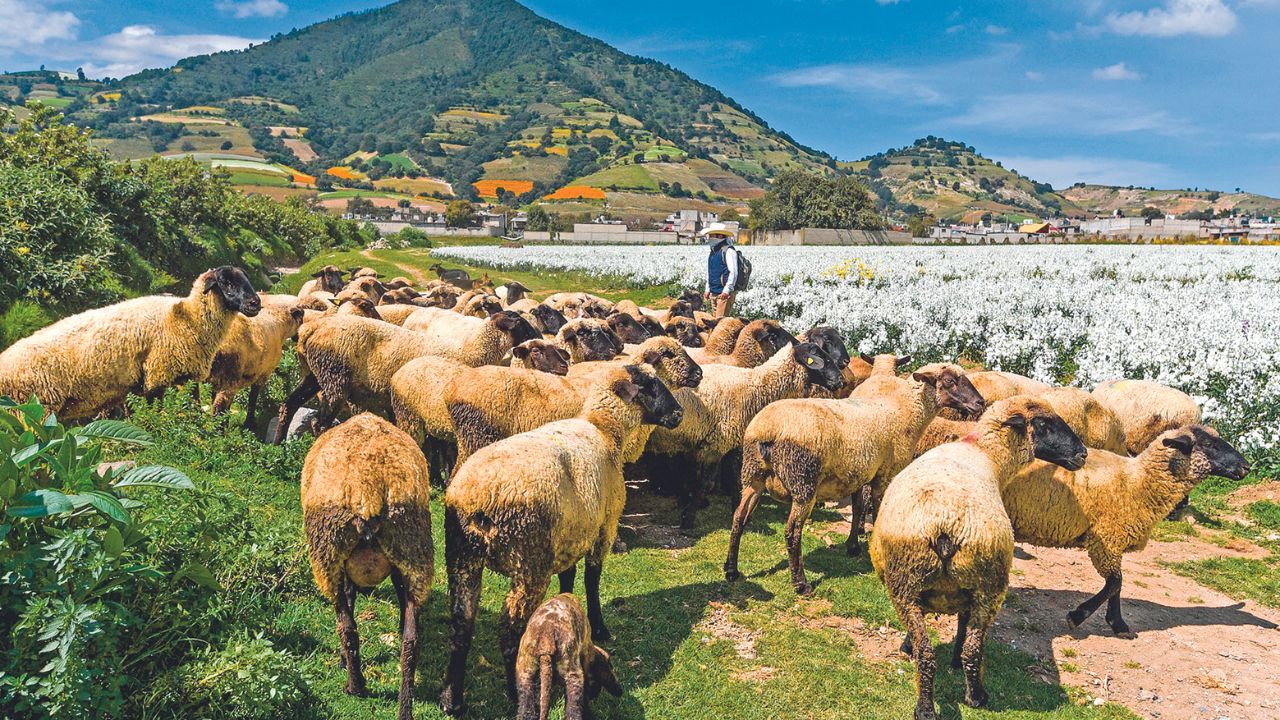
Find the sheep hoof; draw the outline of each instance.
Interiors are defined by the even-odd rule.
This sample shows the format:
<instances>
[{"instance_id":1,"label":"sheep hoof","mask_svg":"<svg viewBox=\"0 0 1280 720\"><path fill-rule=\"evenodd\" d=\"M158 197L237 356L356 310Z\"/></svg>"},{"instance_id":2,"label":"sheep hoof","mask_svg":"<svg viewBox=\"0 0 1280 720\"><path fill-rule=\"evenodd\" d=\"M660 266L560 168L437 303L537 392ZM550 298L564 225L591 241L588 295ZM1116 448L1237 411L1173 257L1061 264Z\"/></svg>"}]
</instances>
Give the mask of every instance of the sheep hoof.
<instances>
[{"instance_id":1,"label":"sheep hoof","mask_svg":"<svg viewBox=\"0 0 1280 720\"><path fill-rule=\"evenodd\" d=\"M797 595L807 597L812 596L814 592L814 588L813 585L807 582L801 582L794 585Z\"/></svg>"},{"instance_id":2,"label":"sheep hoof","mask_svg":"<svg viewBox=\"0 0 1280 720\"><path fill-rule=\"evenodd\" d=\"M447 688L441 692L440 701L440 706L442 711L449 716L457 716L463 714L466 710L465 703L460 701L455 702L453 698L453 693Z\"/></svg>"},{"instance_id":3,"label":"sheep hoof","mask_svg":"<svg viewBox=\"0 0 1280 720\"><path fill-rule=\"evenodd\" d=\"M966 705L975 708L985 707L988 703L990 697L983 687L978 687L971 691L966 691L964 701Z\"/></svg>"},{"instance_id":4,"label":"sheep hoof","mask_svg":"<svg viewBox=\"0 0 1280 720\"><path fill-rule=\"evenodd\" d=\"M937 720L937 714L931 709L917 708L914 714L913 720Z\"/></svg>"},{"instance_id":5,"label":"sheep hoof","mask_svg":"<svg viewBox=\"0 0 1280 720\"><path fill-rule=\"evenodd\" d=\"M1076 629L1087 619L1088 615L1078 608L1068 613L1066 620L1071 629Z\"/></svg>"},{"instance_id":6,"label":"sheep hoof","mask_svg":"<svg viewBox=\"0 0 1280 720\"><path fill-rule=\"evenodd\" d=\"M725 568L724 571L725 581L734 582L740 580L742 576L740 572L735 568Z\"/></svg>"},{"instance_id":7,"label":"sheep hoof","mask_svg":"<svg viewBox=\"0 0 1280 720\"><path fill-rule=\"evenodd\" d=\"M363 684L359 685L354 685L349 683L344 686L344 692L349 695L356 697L367 697L369 694L367 688Z\"/></svg>"},{"instance_id":8,"label":"sheep hoof","mask_svg":"<svg viewBox=\"0 0 1280 720\"><path fill-rule=\"evenodd\" d=\"M856 557L862 554L862 552L860 544L855 543L851 543L846 545L846 552L849 557Z\"/></svg>"},{"instance_id":9,"label":"sheep hoof","mask_svg":"<svg viewBox=\"0 0 1280 720\"><path fill-rule=\"evenodd\" d=\"M1111 623L1111 628L1117 637L1125 639L1136 639L1136 634L1129 627L1126 622L1122 620L1119 620Z\"/></svg>"}]
</instances>

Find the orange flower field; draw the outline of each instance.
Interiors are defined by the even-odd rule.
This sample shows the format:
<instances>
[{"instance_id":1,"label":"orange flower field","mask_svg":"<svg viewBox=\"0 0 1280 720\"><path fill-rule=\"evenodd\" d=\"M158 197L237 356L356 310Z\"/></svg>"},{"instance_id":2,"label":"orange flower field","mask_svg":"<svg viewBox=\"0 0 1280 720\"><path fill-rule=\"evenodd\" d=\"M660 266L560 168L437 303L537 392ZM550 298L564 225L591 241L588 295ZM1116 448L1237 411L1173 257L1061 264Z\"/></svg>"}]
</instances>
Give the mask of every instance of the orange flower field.
<instances>
[{"instance_id":1,"label":"orange flower field","mask_svg":"<svg viewBox=\"0 0 1280 720\"><path fill-rule=\"evenodd\" d=\"M472 183L481 197L496 198L499 189L504 189L516 195L522 195L529 192L533 189L533 182L521 180L483 180Z\"/></svg>"},{"instance_id":2,"label":"orange flower field","mask_svg":"<svg viewBox=\"0 0 1280 720\"><path fill-rule=\"evenodd\" d=\"M545 196L544 199L551 200L573 200L577 199L596 200L606 200L605 192L601 189L593 187L581 186L566 186L549 195Z\"/></svg>"}]
</instances>

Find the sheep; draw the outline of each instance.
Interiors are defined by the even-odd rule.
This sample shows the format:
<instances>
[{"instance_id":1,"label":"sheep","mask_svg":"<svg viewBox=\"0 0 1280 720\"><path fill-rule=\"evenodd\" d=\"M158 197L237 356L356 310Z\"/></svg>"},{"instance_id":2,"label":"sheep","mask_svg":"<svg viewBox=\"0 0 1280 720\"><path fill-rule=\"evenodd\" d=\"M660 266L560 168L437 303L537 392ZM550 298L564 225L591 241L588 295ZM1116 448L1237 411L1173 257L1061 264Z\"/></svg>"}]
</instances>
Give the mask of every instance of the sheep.
<instances>
[{"instance_id":1,"label":"sheep","mask_svg":"<svg viewBox=\"0 0 1280 720\"><path fill-rule=\"evenodd\" d=\"M384 282L384 286L390 289L413 289L414 284L413 280L403 276L398 276L388 281Z\"/></svg>"},{"instance_id":2,"label":"sheep","mask_svg":"<svg viewBox=\"0 0 1280 720\"><path fill-rule=\"evenodd\" d=\"M508 307L526 297L528 293L532 292L529 288L517 281L511 281L495 289L494 293L501 301L504 307Z\"/></svg>"},{"instance_id":3,"label":"sheep","mask_svg":"<svg viewBox=\"0 0 1280 720\"><path fill-rule=\"evenodd\" d=\"M604 321L609 328L626 344L639 344L652 337L632 316L620 313L615 313L606 317Z\"/></svg>"},{"instance_id":4,"label":"sheep","mask_svg":"<svg viewBox=\"0 0 1280 720\"><path fill-rule=\"evenodd\" d=\"M214 414L221 414L227 411L237 392L244 387L250 387L244 424L246 428L256 426L256 408L259 395L281 360L285 341L297 334L305 312L296 302L271 301L262 296L263 309L257 316L250 318L235 315L213 359L208 377L214 396L212 410Z\"/></svg>"},{"instance_id":5,"label":"sheep","mask_svg":"<svg viewBox=\"0 0 1280 720\"><path fill-rule=\"evenodd\" d=\"M614 310L613 304L603 298L582 292L563 292L551 295L544 302L563 313L568 319L583 318L591 318L602 319Z\"/></svg>"},{"instance_id":6,"label":"sheep","mask_svg":"<svg viewBox=\"0 0 1280 720\"><path fill-rule=\"evenodd\" d=\"M957 441L967 435L975 429L977 425L976 421L962 420L956 420L939 415L930 421L924 432L918 440L915 455L917 457L934 448L945 443Z\"/></svg>"},{"instance_id":7,"label":"sheep","mask_svg":"<svg viewBox=\"0 0 1280 720\"><path fill-rule=\"evenodd\" d=\"M337 295L335 300L340 304L346 299L359 296L365 297L376 306L387 289L375 277L363 276L350 281Z\"/></svg>"},{"instance_id":8,"label":"sheep","mask_svg":"<svg viewBox=\"0 0 1280 720\"><path fill-rule=\"evenodd\" d=\"M1078 627L1106 601L1106 621L1117 636L1134 637L1121 615L1122 555L1144 549L1154 528L1189 491L1211 474L1239 481L1251 471L1244 457L1210 428L1196 424L1163 432L1135 458L1100 450L1091 450L1083 467L1069 470L1037 461L1020 472L1016 480L1003 489L1002 496L1017 541L1041 546L1085 549L1094 568L1105 581L1102 590L1070 612L1066 618L1072 628Z\"/></svg>"},{"instance_id":9,"label":"sheep","mask_svg":"<svg viewBox=\"0 0 1280 720\"><path fill-rule=\"evenodd\" d=\"M968 373L970 380L989 404L1020 394L1028 394L1037 395L1051 388L1049 385L1018 374L998 371L976 371Z\"/></svg>"},{"instance_id":10,"label":"sheep","mask_svg":"<svg viewBox=\"0 0 1280 720\"><path fill-rule=\"evenodd\" d=\"M726 365L704 365L702 381L696 389L676 390L677 399L685 410L687 421L675 430L654 429L645 451L651 463L674 460L666 463L669 473L679 473L675 479L681 515L681 527L693 528L698 503L702 502L705 483L725 455L741 446L744 431L754 416L771 403L784 399L801 397L808 386L818 384L835 390L841 382L839 371L831 360L811 342L784 346L767 362L755 368L743 368Z\"/></svg>"},{"instance_id":11,"label":"sheep","mask_svg":"<svg viewBox=\"0 0 1280 720\"><path fill-rule=\"evenodd\" d=\"M1124 455L1128 453L1123 425L1117 416L1088 393L1077 388L1061 387L1048 390L1038 394L1073 430L1087 447Z\"/></svg>"},{"instance_id":12,"label":"sheep","mask_svg":"<svg viewBox=\"0 0 1280 720\"><path fill-rule=\"evenodd\" d=\"M735 317L726 317L721 319L714 329L709 332L704 342L705 351L709 354L720 355L727 355L732 353L737 339L746 325L744 321Z\"/></svg>"},{"instance_id":13,"label":"sheep","mask_svg":"<svg viewBox=\"0 0 1280 720\"><path fill-rule=\"evenodd\" d=\"M727 355L716 355L705 350L696 350L690 353L699 364L722 364L745 368L756 367L775 355L779 349L788 344L794 344L799 342L775 320L759 319L747 324L739 335L735 343L733 352Z\"/></svg>"},{"instance_id":14,"label":"sheep","mask_svg":"<svg viewBox=\"0 0 1280 720\"><path fill-rule=\"evenodd\" d=\"M764 491L779 500L790 500L791 508L786 527L786 541L793 584L798 595L812 594L812 587L806 579L801 552L802 531L816 503L850 497L859 498L863 487L870 484L874 504L883 494L891 479L914 459L917 442L939 405L969 410L983 401L958 366L938 364L922 367L908 379L889 376L878 378L884 382L864 384L847 400L823 399L792 399L773 402L752 419L743 436L742 493L734 518L724 569L727 580L738 579L738 550L743 530ZM860 503L856 502L845 550L850 557L861 552L858 540L863 518Z\"/></svg>"},{"instance_id":15,"label":"sheep","mask_svg":"<svg viewBox=\"0 0 1280 720\"><path fill-rule=\"evenodd\" d=\"M336 306L334 300L336 296L332 293L325 291L313 291L308 293L299 295L298 300L299 306L306 310L314 310L322 312L326 311Z\"/></svg>"},{"instance_id":16,"label":"sheep","mask_svg":"<svg viewBox=\"0 0 1280 720\"><path fill-rule=\"evenodd\" d=\"M319 437L306 456L301 477L301 497L308 554L316 584L335 609L342 661L349 675L344 691L357 697L368 694L359 656L359 638L354 610L357 591L370 591L390 576L400 605L401 671L398 719L409 720L412 716L413 693L417 656L418 611L428 602L433 579L434 561L426 461L409 437L384 420L362 413Z\"/></svg>"},{"instance_id":17,"label":"sheep","mask_svg":"<svg viewBox=\"0 0 1280 720\"><path fill-rule=\"evenodd\" d=\"M413 304L391 304L378 306L376 310L380 319L384 321L401 327L409 317L416 311L420 309L420 306Z\"/></svg>"},{"instance_id":18,"label":"sheep","mask_svg":"<svg viewBox=\"0 0 1280 720\"><path fill-rule=\"evenodd\" d=\"M681 317L675 317L662 325L664 334L674 337L685 347L698 348L703 347L704 341L696 322L689 318Z\"/></svg>"},{"instance_id":19,"label":"sheep","mask_svg":"<svg viewBox=\"0 0 1280 720\"><path fill-rule=\"evenodd\" d=\"M458 269L451 270L444 268L441 264L437 263L430 266L428 269L435 272L442 281L466 291L473 289L474 283L469 275L466 271Z\"/></svg>"},{"instance_id":20,"label":"sheep","mask_svg":"<svg viewBox=\"0 0 1280 720\"><path fill-rule=\"evenodd\" d=\"M609 360L624 352L624 343L605 321L588 318L580 318L568 322L559 331L556 336L557 343L569 352L574 363Z\"/></svg>"},{"instance_id":21,"label":"sheep","mask_svg":"<svg viewBox=\"0 0 1280 720\"><path fill-rule=\"evenodd\" d=\"M298 292L298 297L304 297L315 291L325 291L335 294L344 288L343 271L334 265L327 265L311 275L312 279L303 284Z\"/></svg>"},{"instance_id":22,"label":"sheep","mask_svg":"<svg viewBox=\"0 0 1280 720\"><path fill-rule=\"evenodd\" d=\"M703 310L704 306L704 297L702 293L696 290L689 289L682 292L678 299L689 304L695 312Z\"/></svg>"},{"instance_id":23,"label":"sheep","mask_svg":"<svg viewBox=\"0 0 1280 720\"><path fill-rule=\"evenodd\" d=\"M554 682L559 679L565 688L565 720L579 720L591 716L588 704L604 688L617 697L622 695L622 689L613 670L608 653L592 643L591 632L581 605L572 593L563 593L544 602L532 615L519 645L516 663L517 720L548 720Z\"/></svg>"},{"instance_id":24,"label":"sheep","mask_svg":"<svg viewBox=\"0 0 1280 720\"><path fill-rule=\"evenodd\" d=\"M321 390L328 406L323 414L331 417L336 403L347 402L388 417L393 413L390 404L390 381L395 372L412 359L429 355L443 357L471 366L499 362L514 345L539 337L523 318L513 313L502 313L484 321L466 318L433 308L420 309L416 312L434 312L459 320L473 321L480 324L467 334L450 336L446 333L420 332L379 321L344 315L335 315L304 323L299 332L298 349L311 371L281 405L275 442L279 442L294 413Z\"/></svg>"},{"instance_id":25,"label":"sheep","mask_svg":"<svg viewBox=\"0 0 1280 720\"><path fill-rule=\"evenodd\" d=\"M681 317L694 320L694 311L692 307L688 302L677 300L660 315L658 319L665 325L677 317Z\"/></svg>"},{"instance_id":26,"label":"sheep","mask_svg":"<svg viewBox=\"0 0 1280 720\"><path fill-rule=\"evenodd\" d=\"M186 298L159 296L137 298L65 318L17 342L0 354L0 394L22 402L34 395L43 403L44 408L64 422L87 419L120 405L130 391L154 397L168 386L207 379L211 365L236 313L253 318L261 309L261 301L244 272L234 266L222 266L199 275Z\"/></svg>"},{"instance_id":27,"label":"sheep","mask_svg":"<svg viewBox=\"0 0 1280 720\"><path fill-rule=\"evenodd\" d=\"M353 315L370 319L381 320L381 315L377 307L364 296L359 296L351 298L345 299L336 307L335 314Z\"/></svg>"},{"instance_id":28,"label":"sheep","mask_svg":"<svg viewBox=\"0 0 1280 720\"><path fill-rule=\"evenodd\" d=\"M1201 423L1201 411L1194 399L1181 391L1149 381L1141 380L1114 380L1100 384L1091 392L1094 398L1118 417L1124 429L1125 439L1129 453L1135 455L1140 453L1159 435L1168 430Z\"/></svg>"},{"instance_id":29,"label":"sheep","mask_svg":"<svg viewBox=\"0 0 1280 720\"><path fill-rule=\"evenodd\" d=\"M380 277L380 273L372 268L368 267L354 267L349 269L350 276L351 280L355 280L366 277L376 279Z\"/></svg>"},{"instance_id":30,"label":"sheep","mask_svg":"<svg viewBox=\"0 0 1280 720\"><path fill-rule=\"evenodd\" d=\"M445 400L445 390L454 379L470 370L469 366L441 357L426 356L409 361L390 377L390 402L397 426L408 433L422 446L429 460L432 482L443 486L454 465L455 452L452 446L455 441L454 427ZM513 367L538 371L556 376L566 376L570 367L567 352L544 340L534 339L513 347Z\"/></svg>"},{"instance_id":31,"label":"sheep","mask_svg":"<svg viewBox=\"0 0 1280 720\"><path fill-rule=\"evenodd\" d=\"M452 310L457 313L467 316L481 318L489 317L503 310L502 304L497 297L480 291L469 291L458 297Z\"/></svg>"},{"instance_id":32,"label":"sheep","mask_svg":"<svg viewBox=\"0 0 1280 720\"><path fill-rule=\"evenodd\" d=\"M573 363L569 366L569 378L559 378L500 367L477 368L460 376L445 389L444 397L457 435L458 457L461 462L484 446L501 439L534 429L548 423L573 417L580 413L588 392L598 378L625 364L650 365L669 388L697 388L703 378L702 370L673 339L664 337L647 340L625 361ZM624 444L623 463L635 463L645 446L653 426L645 425L634 430Z\"/></svg>"},{"instance_id":33,"label":"sheep","mask_svg":"<svg viewBox=\"0 0 1280 720\"><path fill-rule=\"evenodd\" d=\"M502 311L486 319L475 318L436 308L420 308L405 320L403 327L418 332L432 344L433 351L426 353L449 358L473 367L501 362L514 346L528 340L542 337L518 312Z\"/></svg>"},{"instance_id":34,"label":"sheep","mask_svg":"<svg viewBox=\"0 0 1280 720\"><path fill-rule=\"evenodd\" d=\"M697 322L700 328L704 333L708 333L714 329L721 319L713 314L697 310L695 310L693 319Z\"/></svg>"},{"instance_id":35,"label":"sheep","mask_svg":"<svg viewBox=\"0 0 1280 720\"><path fill-rule=\"evenodd\" d=\"M809 396L817 398L843 398L848 396L861 380L850 367L852 359L840 333L834 328L827 326L815 326L801 335L799 339L804 342L813 342L829 355L840 369L844 383L842 387L834 392L816 387L810 389Z\"/></svg>"},{"instance_id":36,"label":"sheep","mask_svg":"<svg viewBox=\"0 0 1280 720\"><path fill-rule=\"evenodd\" d=\"M906 467L890 483L878 512L869 546L872 564L908 634L907 639L915 662L918 693L915 720L937 720L933 702L935 656L924 613L958 614L958 625L951 665L964 668L966 705L982 708L989 700L983 681L985 635L1003 604L1013 557L1013 531L999 494L1034 457L1072 469L1083 467L1087 452L1083 444L1048 405L1027 394L996 402L979 420L975 431L961 440L932 449Z\"/></svg>"},{"instance_id":37,"label":"sheep","mask_svg":"<svg viewBox=\"0 0 1280 720\"><path fill-rule=\"evenodd\" d=\"M485 567L512 578L499 624L499 641L506 668L508 695L515 699L515 664L519 641L532 612L542 600L553 575L560 574L561 589L571 590L577 562L585 557L587 610L592 636L605 641L611 637L601 613L599 586L603 563L612 546L626 495L619 454L628 431L643 423L675 428L683 419L680 406L650 366L630 365L612 369L595 383L577 418L558 421L484 447L459 467L445 494L446 554L451 612L450 655L440 703L446 714L458 714L463 708L463 683Z\"/></svg>"}]
</instances>

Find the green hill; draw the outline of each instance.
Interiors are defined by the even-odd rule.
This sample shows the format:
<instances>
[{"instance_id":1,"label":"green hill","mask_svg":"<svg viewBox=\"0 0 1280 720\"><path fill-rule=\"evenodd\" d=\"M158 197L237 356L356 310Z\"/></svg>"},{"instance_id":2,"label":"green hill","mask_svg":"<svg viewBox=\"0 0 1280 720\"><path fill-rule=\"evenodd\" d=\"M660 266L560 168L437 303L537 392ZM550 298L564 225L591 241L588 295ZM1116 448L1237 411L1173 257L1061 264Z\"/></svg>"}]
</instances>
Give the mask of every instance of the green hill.
<instances>
[{"instance_id":1,"label":"green hill","mask_svg":"<svg viewBox=\"0 0 1280 720\"><path fill-rule=\"evenodd\" d=\"M83 102L68 109L75 121L93 126L106 143L164 135L151 125L183 121L173 110L215 107L226 111L216 117L248 130L253 142L243 150L317 174L360 150L392 159L388 163L372 157L361 170L372 176L416 172L445 178L463 193L478 179L528 180L540 194L613 168L652 163L682 167L639 174L633 189L662 194L682 176L709 200L751 197L777 171L793 168L820 170L835 165L829 156L797 144L718 91L662 63L633 56L543 18L511 0L404 0L386 7L343 16L282 35L246 50L183 59L171 69L146 71L116 82L119 100ZM304 142L318 157L307 164L294 147L269 128L305 128ZM207 125L200 130L230 140L223 125Z\"/></svg>"},{"instance_id":2,"label":"green hill","mask_svg":"<svg viewBox=\"0 0 1280 720\"><path fill-rule=\"evenodd\" d=\"M1184 216L1229 213L1246 213L1256 216L1280 216L1280 199L1244 192L1225 192L1202 189L1164 189L1094 185L1079 183L1061 191L1062 195L1092 215L1108 215L1116 211L1126 215L1138 215L1144 207L1154 207L1167 214Z\"/></svg>"}]
</instances>

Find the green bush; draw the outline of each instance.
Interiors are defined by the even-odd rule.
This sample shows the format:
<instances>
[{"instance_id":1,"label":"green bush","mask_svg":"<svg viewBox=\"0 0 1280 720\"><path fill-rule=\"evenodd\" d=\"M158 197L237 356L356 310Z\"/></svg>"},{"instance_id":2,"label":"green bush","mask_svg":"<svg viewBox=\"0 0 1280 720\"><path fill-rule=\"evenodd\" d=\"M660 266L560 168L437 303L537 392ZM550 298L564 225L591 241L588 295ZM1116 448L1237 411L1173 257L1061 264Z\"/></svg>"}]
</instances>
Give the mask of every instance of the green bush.
<instances>
[{"instance_id":1,"label":"green bush","mask_svg":"<svg viewBox=\"0 0 1280 720\"><path fill-rule=\"evenodd\" d=\"M52 322L54 318L48 311L39 305L25 301L19 301L0 314L0 351Z\"/></svg>"},{"instance_id":2,"label":"green bush","mask_svg":"<svg viewBox=\"0 0 1280 720\"><path fill-rule=\"evenodd\" d=\"M188 704L186 715L193 717L217 717L229 720L271 720L292 714L303 707L310 694L309 686L312 680L305 666L290 652L276 648L260 633L253 636L241 630L220 648L202 650L194 661L181 668L182 688Z\"/></svg>"}]
</instances>

